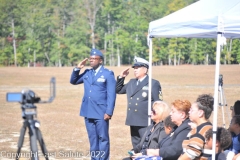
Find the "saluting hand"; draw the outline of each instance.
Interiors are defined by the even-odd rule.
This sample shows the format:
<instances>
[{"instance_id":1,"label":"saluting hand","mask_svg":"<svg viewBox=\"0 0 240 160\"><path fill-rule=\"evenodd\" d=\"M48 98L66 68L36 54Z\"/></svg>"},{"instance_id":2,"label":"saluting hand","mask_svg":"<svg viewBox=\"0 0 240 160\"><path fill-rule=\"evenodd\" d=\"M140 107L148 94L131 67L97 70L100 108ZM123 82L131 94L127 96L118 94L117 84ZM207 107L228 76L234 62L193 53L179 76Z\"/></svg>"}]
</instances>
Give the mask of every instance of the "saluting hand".
<instances>
[{"instance_id":1,"label":"saluting hand","mask_svg":"<svg viewBox=\"0 0 240 160\"><path fill-rule=\"evenodd\" d=\"M126 77L129 73L129 69L131 68L126 68L128 69L123 70L120 75L122 77Z\"/></svg>"},{"instance_id":2,"label":"saluting hand","mask_svg":"<svg viewBox=\"0 0 240 160\"><path fill-rule=\"evenodd\" d=\"M77 67L81 69L83 68L88 60L88 58L85 58L84 60L79 63Z\"/></svg>"}]
</instances>

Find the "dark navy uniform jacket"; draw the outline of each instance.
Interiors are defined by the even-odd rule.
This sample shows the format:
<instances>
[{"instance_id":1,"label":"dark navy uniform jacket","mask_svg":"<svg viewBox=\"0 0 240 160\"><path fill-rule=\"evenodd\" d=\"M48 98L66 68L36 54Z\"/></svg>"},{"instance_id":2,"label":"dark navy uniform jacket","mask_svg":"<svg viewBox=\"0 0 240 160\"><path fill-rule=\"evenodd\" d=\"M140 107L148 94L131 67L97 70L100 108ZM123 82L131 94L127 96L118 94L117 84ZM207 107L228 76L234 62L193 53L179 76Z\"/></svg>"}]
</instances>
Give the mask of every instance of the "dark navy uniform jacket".
<instances>
[{"instance_id":1,"label":"dark navy uniform jacket","mask_svg":"<svg viewBox=\"0 0 240 160\"><path fill-rule=\"evenodd\" d=\"M116 82L113 72L107 69L102 66L95 77L92 76L93 69L86 69L83 73L79 75L79 71L73 71L70 79L70 83L75 85L79 84L84 83L84 95L82 101L80 113L80 116L96 119L103 119L105 113L109 115L113 115L113 113L115 105L116 94L115 90Z\"/></svg>"},{"instance_id":2,"label":"dark navy uniform jacket","mask_svg":"<svg viewBox=\"0 0 240 160\"><path fill-rule=\"evenodd\" d=\"M125 124L131 126L148 126L148 81L149 77L147 75L144 80L138 85L136 85L137 81L137 79L131 79L128 83L124 85L124 77L122 78L117 77L116 93L121 94L127 94L127 115ZM154 101L160 100L159 97L160 92L161 94L161 87L159 81L152 79L152 99L151 97L152 103L152 105Z\"/></svg>"}]
</instances>

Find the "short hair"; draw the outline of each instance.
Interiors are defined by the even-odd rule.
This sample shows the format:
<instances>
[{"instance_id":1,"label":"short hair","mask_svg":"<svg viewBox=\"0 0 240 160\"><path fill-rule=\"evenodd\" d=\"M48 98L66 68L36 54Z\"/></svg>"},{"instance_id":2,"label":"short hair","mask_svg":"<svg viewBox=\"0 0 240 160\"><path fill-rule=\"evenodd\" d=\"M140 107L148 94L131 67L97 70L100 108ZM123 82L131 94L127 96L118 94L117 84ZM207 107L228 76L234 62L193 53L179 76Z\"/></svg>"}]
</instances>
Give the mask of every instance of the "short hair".
<instances>
[{"instance_id":1,"label":"short hair","mask_svg":"<svg viewBox=\"0 0 240 160\"><path fill-rule=\"evenodd\" d=\"M209 118L213 110L214 99L212 95L208 94L201 94L203 95L199 95L196 101L197 104L199 109L204 111L204 116L207 120Z\"/></svg>"},{"instance_id":2,"label":"short hair","mask_svg":"<svg viewBox=\"0 0 240 160\"><path fill-rule=\"evenodd\" d=\"M163 120L168 116L170 112L170 107L167 105L168 104L162 101L156 101L153 103L153 107L155 107L156 106L162 108L160 109L161 113L158 114L161 114L162 121Z\"/></svg>"},{"instance_id":3,"label":"short hair","mask_svg":"<svg viewBox=\"0 0 240 160\"><path fill-rule=\"evenodd\" d=\"M219 142L221 149L225 149L231 145L232 141L232 137L230 131L222 127L217 127L216 140ZM213 131L211 127L205 134L205 138L208 140L213 137Z\"/></svg>"},{"instance_id":4,"label":"short hair","mask_svg":"<svg viewBox=\"0 0 240 160\"><path fill-rule=\"evenodd\" d=\"M164 121L164 126L167 127L171 127L173 129L176 125L176 124L172 122L171 117L170 115L166 117Z\"/></svg>"},{"instance_id":5,"label":"short hair","mask_svg":"<svg viewBox=\"0 0 240 160\"><path fill-rule=\"evenodd\" d=\"M172 104L177 110L185 112L185 113L187 116L188 117L189 116L189 112L191 107L191 103L187 100L174 100L176 101L172 102Z\"/></svg>"},{"instance_id":6,"label":"short hair","mask_svg":"<svg viewBox=\"0 0 240 160\"><path fill-rule=\"evenodd\" d=\"M240 126L240 115L236 115L232 117L232 119L231 123L232 123L236 124Z\"/></svg>"},{"instance_id":7,"label":"short hair","mask_svg":"<svg viewBox=\"0 0 240 160\"><path fill-rule=\"evenodd\" d=\"M240 100L237 100L234 104L233 109L235 113L235 115L240 115Z\"/></svg>"}]
</instances>

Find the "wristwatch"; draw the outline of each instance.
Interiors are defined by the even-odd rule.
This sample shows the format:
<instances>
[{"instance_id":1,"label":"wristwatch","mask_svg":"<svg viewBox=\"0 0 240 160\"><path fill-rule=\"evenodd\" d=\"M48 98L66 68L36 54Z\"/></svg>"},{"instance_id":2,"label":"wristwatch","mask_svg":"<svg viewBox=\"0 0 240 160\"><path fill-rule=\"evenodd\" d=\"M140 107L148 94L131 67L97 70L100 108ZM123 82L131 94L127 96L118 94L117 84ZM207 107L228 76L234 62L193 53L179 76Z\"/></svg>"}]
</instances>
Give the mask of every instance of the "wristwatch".
<instances>
[{"instance_id":1,"label":"wristwatch","mask_svg":"<svg viewBox=\"0 0 240 160\"><path fill-rule=\"evenodd\" d=\"M74 71L79 71L81 69L76 67L75 66Z\"/></svg>"}]
</instances>

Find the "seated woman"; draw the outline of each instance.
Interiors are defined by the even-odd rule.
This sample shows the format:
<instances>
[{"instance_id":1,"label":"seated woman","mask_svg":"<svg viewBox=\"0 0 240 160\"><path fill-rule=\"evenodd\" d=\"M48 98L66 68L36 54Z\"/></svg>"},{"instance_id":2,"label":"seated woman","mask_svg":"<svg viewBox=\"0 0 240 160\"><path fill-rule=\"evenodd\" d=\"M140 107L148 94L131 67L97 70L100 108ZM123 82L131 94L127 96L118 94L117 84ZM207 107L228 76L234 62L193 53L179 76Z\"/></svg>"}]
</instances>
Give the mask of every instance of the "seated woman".
<instances>
[{"instance_id":1,"label":"seated woman","mask_svg":"<svg viewBox=\"0 0 240 160\"><path fill-rule=\"evenodd\" d=\"M158 144L167 134L165 133L164 126L164 122L163 124L164 119L168 116L170 112L170 108L165 102L161 101L157 101L153 103L151 118L153 122L153 124L152 124L147 127L145 132L140 142L133 150L135 154L139 153L142 154L146 153L146 149L151 148L158 148ZM130 157L126 158L123 160L132 159Z\"/></svg>"},{"instance_id":2,"label":"seated woman","mask_svg":"<svg viewBox=\"0 0 240 160\"><path fill-rule=\"evenodd\" d=\"M165 160L176 160L181 154L183 152L182 147L182 143L183 141L186 137L190 130L190 126L187 124L190 122L188 113L190 109L191 105L191 103L187 100L175 100L172 104L172 109L170 113L172 121L173 122L177 125L177 128L159 143L159 149L147 149L146 155L151 156L160 156ZM141 156L140 154L137 154L136 157Z\"/></svg>"},{"instance_id":3,"label":"seated woman","mask_svg":"<svg viewBox=\"0 0 240 160\"><path fill-rule=\"evenodd\" d=\"M211 157L212 153L211 150L208 149L204 146L206 145L205 141L205 135L208 130L212 128L212 125L208 120L212 112L214 99L211 95L207 94L202 94L197 98L196 102L193 103L189 112L189 116L191 121L197 125L195 129L192 129L189 133L187 138L183 142L183 147L184 153L177 159L180 160L190 160L195 159L204 160L209 158L207 157Z\"/></svg>"}]
</instances>

